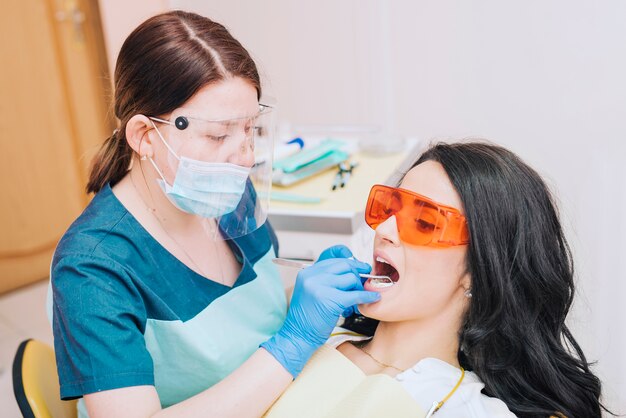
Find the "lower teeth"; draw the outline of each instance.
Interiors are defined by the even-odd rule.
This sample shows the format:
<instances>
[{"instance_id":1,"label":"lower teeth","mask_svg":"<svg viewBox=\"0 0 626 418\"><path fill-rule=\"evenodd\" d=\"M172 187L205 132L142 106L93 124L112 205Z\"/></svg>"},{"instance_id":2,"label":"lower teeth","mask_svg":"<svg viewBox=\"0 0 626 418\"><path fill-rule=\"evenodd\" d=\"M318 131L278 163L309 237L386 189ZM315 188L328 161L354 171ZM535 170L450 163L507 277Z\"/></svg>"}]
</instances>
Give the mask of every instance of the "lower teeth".
<instances>
[{"instance_id":1,"label":"lower teeth","mask_svg":"<svg viewBox=\"0 0 626 418\"><path fill-rule=\"evenodd\" d=\"M389 278L372 278L370 282L373 287L380 288L385 288L394 285L394 282Z\"/></svg>"}]
</instances>

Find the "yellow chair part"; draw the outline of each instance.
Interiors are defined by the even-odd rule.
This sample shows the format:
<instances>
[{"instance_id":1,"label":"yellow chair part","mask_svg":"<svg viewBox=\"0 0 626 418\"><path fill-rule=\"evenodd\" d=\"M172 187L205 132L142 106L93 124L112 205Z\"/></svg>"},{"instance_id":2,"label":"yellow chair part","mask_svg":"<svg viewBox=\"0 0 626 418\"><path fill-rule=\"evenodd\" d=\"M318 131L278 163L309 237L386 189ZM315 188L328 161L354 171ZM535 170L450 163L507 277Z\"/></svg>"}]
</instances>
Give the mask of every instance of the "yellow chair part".
<instances>
[{"instance_id":1,"label":"yellow chair part","mask_svg":"<svg viewBox=\"0 0 626 418\"><path fill-rule=\"evenodd\" d=\"M33 339L22 342L18 349L13 366L13 380L15 396L24 417L47 418L73 418L77 416L76 401L61 401L60 396L60 390L54 352L52 348L46 344Z\"/></svg>"}]
</instances>

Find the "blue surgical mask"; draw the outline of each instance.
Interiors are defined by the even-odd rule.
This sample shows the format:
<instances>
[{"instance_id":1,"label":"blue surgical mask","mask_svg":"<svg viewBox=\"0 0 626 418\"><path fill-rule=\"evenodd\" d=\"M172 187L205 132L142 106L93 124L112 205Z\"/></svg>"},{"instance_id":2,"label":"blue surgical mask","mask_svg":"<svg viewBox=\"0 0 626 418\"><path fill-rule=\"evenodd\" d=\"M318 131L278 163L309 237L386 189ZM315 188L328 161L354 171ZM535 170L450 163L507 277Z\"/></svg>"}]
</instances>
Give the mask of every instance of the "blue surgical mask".
<instances>
[{"instance_id":1,"label":"blue surgical mask","mask_svg":"<svg viewBox=\"0 0 626 418\"><path fill-rule=\"evenodd\" d=\"M206 218L217 218L234 211L241 200L246 187L247 180L250 172L250 168L227 163L206 162L178 156L170 147L157 129L157 133L168 149L179 162L174 181L172 185L168 184L161 171L153 160L149 159L161 177L158 181L160 187L171 202L182 211Z\"/></svg>"}]
</instances>

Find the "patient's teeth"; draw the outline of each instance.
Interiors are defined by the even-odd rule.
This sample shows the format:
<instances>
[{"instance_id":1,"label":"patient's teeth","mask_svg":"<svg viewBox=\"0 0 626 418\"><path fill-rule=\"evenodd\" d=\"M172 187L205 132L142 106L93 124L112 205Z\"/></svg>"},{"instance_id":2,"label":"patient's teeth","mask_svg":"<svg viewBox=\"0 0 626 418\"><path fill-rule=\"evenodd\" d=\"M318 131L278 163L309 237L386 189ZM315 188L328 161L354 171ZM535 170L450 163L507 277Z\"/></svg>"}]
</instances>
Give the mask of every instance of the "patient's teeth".
<instances>
[{"instance_id":1,"label":"patient's teeth","mask_svg":"<svg viewBox=\"0 0 626 418\"><path fill-rule=\"evenodd\" d=\"M388 262L379 256L377 256L376 261L381 262L386 264L390 264Z\"/></svg>"},{"instance_id":2,"label":"patient's teeth","mask_svg":"<svg viewBox=\"0 0 626 418\"><path fill-rule=\"evenodd\" d=\"M370 282L373 287L378 288L384 288L389 287L394 285L394 283L389 277L381 276L378 278L372 278Z\"/></svg>"}]
</instances>

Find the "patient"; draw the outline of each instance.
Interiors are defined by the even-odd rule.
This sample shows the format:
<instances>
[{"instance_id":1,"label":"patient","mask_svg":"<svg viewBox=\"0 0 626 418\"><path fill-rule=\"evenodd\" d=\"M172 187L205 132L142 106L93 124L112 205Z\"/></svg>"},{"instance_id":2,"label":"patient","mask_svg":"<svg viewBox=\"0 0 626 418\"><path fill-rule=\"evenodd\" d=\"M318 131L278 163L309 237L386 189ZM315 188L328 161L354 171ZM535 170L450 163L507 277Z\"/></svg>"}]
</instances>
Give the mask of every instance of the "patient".
<instances>
[{"instance_id":1,"label":"patient","mask_svg":"<svg viewBox=\"0 0 626 418\"><path fill-rule=\"evenodd\" d=\"M370 278L363 287L382 293L378 303L358 306L362 316L349 317L342 328L337 328L326 346L321 348L286 392L268 412L267 417L361 416L512 417L601 417L600 381L590 370L585 356L564 323L574 296L573 266L570 251L561 227L553 199L539 175L508 150L488 143L437 144L424 153L403 178L398 188L373 186L366 208L366 221L375 231L373 273L392 277L393 286L377 288Z\"/></svg>"}]
</instances>

